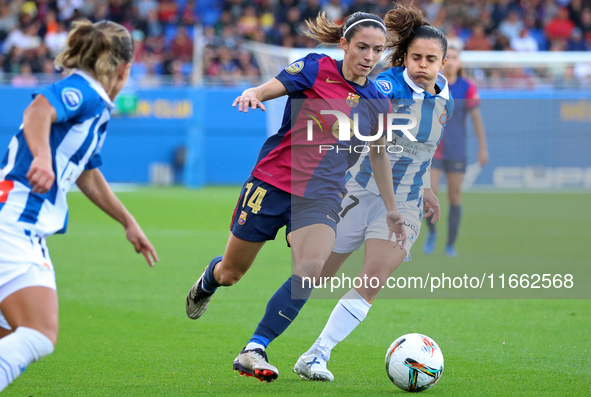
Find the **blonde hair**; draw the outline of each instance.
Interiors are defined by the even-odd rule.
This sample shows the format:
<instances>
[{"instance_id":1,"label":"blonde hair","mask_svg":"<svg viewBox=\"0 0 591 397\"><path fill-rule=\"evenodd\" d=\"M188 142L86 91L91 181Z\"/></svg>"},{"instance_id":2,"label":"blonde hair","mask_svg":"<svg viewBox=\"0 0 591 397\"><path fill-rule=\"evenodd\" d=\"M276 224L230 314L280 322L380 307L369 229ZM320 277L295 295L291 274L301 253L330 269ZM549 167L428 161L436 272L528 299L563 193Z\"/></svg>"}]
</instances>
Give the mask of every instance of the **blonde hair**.
<instances>
[{"instance_id":1,"label":"blonde hair","mask_svg":"<svg viewBox=\"0 0 591 397\"><path fill-rule=\"evenodd\" d=\"M388 12L384 18L386 27L390 36L389 42L386 46L391 52L388 58L392 67L404 66L404 57L413 41L420 38L439 40L443 51L443 58L446 58L447 48L447 41L442 32L432 26L423 15L421 10L412 5L408 6L398 5Z\"/></svg>"},{"instance_id":2,"label":"blonde hair","mask_svg":"<svg viewBox=\"0 0 591 397\"><path fill-rule=\"evenodd\" d=\"M361 12L357 12L348 17L345 22L341 25L335 23L326 18L325 12L321 12L315 20L311 19L305 21L306 25L306 29L303 34L323 44L338 44L343 34L348 43L350 42L357 30L363 27L373 27L381 29L385 31L385 26L383 21L379 16L369 13Z\"/></svg>"},{"instance_id":3,"label":"blonde hair","mask_svg":"<svg viewBox=\"0 0 591 397\"><path fill-rule=\"evenodd\" d=\"M65 48L56 58L54 62L56 69L79 69L91 72L103 86L107 86L111 76L119 65L131 62L133 58L133 40L128 30L121 25L110 21L101 21L94 24L85 19L74 21L73 26L66 40Z\"/></svg>"}]
</instances>

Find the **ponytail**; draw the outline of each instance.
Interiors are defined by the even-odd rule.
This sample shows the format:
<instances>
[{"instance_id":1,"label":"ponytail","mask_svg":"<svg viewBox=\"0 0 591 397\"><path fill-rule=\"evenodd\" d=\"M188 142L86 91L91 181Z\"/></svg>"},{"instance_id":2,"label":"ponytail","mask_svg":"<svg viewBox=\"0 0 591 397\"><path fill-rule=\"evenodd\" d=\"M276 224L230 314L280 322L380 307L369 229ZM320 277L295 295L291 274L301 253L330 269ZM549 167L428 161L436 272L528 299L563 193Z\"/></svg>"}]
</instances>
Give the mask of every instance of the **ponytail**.
<instances>
[{"instance_id":1,"label":"ponytail","mask_svg":"<svg viewBox=\"0 0 591 397\"><path fill-rule=\"evenodd\" d=\"M408 48L414 40L420 38L440 40L444 58L446 57L447 49L447 41L443 33L431 25L422 14L421 10L411 5L407 6L398 5L397 7L387 13L384 19L386 27L390 36L389 42L387 45L391 52L388 58L392 67L404 66L404 57L408 50Z\"/></svg>"},{"instance_id":2,"label":"ponytail","mask_svg":"<svg viewBox=\"0 0 591 397\"><path fill-rule=\"evenodd\" d=\"M108 21L103 21L92 24L89 20L84 19L73 22L73 27L66 40L65 49L56 57L54 64L57 69L79 69L91 72L102 85L106 86L111 76L120 64L131 62L133 57L133 40L128 30L116 23Z\"/></svg>"}]
</instances>

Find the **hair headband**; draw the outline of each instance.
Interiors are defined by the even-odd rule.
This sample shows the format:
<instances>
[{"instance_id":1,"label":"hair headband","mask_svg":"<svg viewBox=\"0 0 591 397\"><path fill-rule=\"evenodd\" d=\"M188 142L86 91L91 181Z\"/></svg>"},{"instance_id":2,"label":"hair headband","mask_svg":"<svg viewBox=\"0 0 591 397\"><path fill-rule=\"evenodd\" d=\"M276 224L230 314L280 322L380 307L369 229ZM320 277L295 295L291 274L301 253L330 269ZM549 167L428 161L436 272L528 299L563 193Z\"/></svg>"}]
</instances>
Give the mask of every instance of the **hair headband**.
<instances>
[{"instance_id":1,"label":"hair headband","mask_svg":"<svg viewBox=\"0 0 591 397\"><path fill-rule=\"evenodd\" d=\"M343 34L343 38L344 38L349 30L356 25L363 22L369 21L374 22L380 25L384 30L384 31L388 31L387 30L384 24L379 21L374 19L366 18L367 19L362 19L353 23L345 30Z\"/></svg>"}]
</instances>

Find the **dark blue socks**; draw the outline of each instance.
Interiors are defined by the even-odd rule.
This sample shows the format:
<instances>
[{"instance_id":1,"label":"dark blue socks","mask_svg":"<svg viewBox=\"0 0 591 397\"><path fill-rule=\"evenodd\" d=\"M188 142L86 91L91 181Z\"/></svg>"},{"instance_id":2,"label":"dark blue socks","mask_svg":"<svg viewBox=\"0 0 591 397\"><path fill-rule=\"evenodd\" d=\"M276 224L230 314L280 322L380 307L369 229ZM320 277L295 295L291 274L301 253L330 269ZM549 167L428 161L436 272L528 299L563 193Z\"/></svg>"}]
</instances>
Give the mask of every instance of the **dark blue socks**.
<instances>
[{"instance_id":1,"label":"dark blue socks","mask_svg":"<svg viewBox=\"0 0 591 397\"><path fill-rule=\"evenodd\" d=\"M216 265L222 260L223 256L218 256L212 259L210 263L206 269L203 279L201 287L206 292L212 293L216 291L217 287L222 286L216 280L214 276L214 270Z\"/></svg>"},{"instance_id":2,"label":"dark blue socks","mask_svg":"<svg viewBox=\"0 0 591 397\"><path fill-rule=\"evenodd\" d=\"M448 236L447 247L453 247L457 238L461 217L461 206L454 206L450 206L450 211L448 219Z\"/></svg>"},{"instance_id":3,"label":"dark blue socks","mask_svg":"<svg viewBox=\"0 0 591 397\"><path fill-rule=\"evenodd\" d=\"M272 341L285 331L290 324L297 316L299 312L308 299L312 291L312 287L304 287L300 276L292 275L276 292L271 298L267 304L266 311L255 332L250 342L258 343L266 347Z\"/></svg>"}]
</instances>

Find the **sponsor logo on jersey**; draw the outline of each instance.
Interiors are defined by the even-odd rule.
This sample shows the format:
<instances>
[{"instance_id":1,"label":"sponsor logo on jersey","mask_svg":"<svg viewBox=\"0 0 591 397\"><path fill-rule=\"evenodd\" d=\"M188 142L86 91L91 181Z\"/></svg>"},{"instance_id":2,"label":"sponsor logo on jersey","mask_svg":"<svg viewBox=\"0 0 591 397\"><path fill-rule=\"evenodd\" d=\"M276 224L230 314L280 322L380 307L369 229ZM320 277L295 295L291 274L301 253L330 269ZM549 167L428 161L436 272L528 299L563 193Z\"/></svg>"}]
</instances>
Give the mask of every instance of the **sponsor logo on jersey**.
<instances>
[{"instance_id":1,"label":"sponsor logo on jersey","mask_svg":"<svg viewBox=\"0 0 591 397\"><path fill-rule=\"evenodd\" d=\"M304 62L302 61L296 61L285 68L285 71L290 74L294 75L298 73L302 70L304 66Z\"/></svg>"},{"instance_id":2,"label":"sponsor logo on jersey","mask_svg":"<svg viewBox=\"0 0 591 397\"><path fill-rule=\"evenodd\" d=\"M239 225L244 225L244 224L246 221L247 213L244 211L241 212L241 213L238 221Z\"/></svg>"},{"instance_id":3,"label":"sponsor logo on jersey","mask_svg":"<svg viewBox=\"0 0 591 397\"><path fill-rule=\"evenodd\" d=\"M383 93L389 94L392 90L392 84L390 81L382 80L377 80L376 83Z\"/></svg>"},{"instance_id":4,"label":"sponsor logo on jersey","mask_svg":"<svg viewBox=\"0 0 591 397\"><path fill-rule=\"evenodd\" d=\"M341 81L334 81L329 79L331 78L327 78L326 81L328 83L341 83Z\"/></svg>"},{"instance_id":5,"label":"sponsor logo on jersey","mask_svg":"<svg viewBox=\"0 0 591 397\"><path fill-rule=\"evenodd\" d=\"M79 108L81 104L83 99L82 94L79 90L74 88L69 87L62 90L61 94L63 102L69 110L73 111Z\"/></svg>"},{"instance_id":6,"label":"sponsor logo on jersey","mask_svg":"<svg viewBox=\"0 0 591 397\"><path fill-rule=\"evenodd\" d=\"M357 107L359 103L359 100L360 96L356 94L352 93L349 92L349 93L346 100L347 105L348 105L351 107Z\"/></svg>"}]
</instances>

